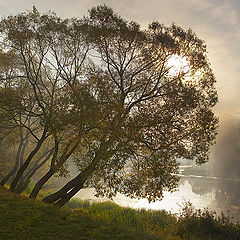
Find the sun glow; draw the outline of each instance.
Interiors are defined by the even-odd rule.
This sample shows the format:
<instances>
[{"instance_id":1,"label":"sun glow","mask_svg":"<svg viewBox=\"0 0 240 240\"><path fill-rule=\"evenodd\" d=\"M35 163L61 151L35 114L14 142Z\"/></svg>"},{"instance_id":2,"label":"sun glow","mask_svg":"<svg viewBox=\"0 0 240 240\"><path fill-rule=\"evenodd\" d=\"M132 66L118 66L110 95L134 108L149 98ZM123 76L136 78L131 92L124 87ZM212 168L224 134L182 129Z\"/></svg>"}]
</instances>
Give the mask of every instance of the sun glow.
<instances>
[{"instance_id":1,"label":"sun glow","mask_svg":"<svg viewBox=\"0 0 240 240\"><path fill-rule=\"evenodd\" d=\"M176 76L180 74L189 75L191 71L190 70L190 62L186 59L188 58L177 55L173 55L168 59L167 64L168 74L171 76Z\"/></svg>"},{"instance_id":2,"label":"sun glow","mask_svg":"<svg viewBox=\"0 0 240 240\"><path fill-rule=\"evenodd\" d=\"M193 71L191 66L190 61L188 61L186 57L177 55L173 55L167 60L166 67L168 76L173 77L181 78L182 83L192 83L196 84L202 76L202 72L201 70Z\"/></svg>"}]
</instances>

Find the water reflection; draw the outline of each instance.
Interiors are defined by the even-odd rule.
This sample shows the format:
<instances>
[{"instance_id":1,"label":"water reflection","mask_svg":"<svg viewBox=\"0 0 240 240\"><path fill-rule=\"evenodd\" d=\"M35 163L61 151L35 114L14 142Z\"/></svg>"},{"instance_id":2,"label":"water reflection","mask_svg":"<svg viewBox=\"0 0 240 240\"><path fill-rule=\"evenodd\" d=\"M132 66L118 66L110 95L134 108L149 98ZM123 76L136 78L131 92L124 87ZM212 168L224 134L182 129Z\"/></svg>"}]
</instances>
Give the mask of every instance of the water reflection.
<instances>
[{"instance_id":1,"label":"water reflection","mask_svg":"<svg viewBox=\"0 0 240 240\"><path fill-rule=\"evenodd\" d=\"M165 192L163 200L149 203L147 199L132 199L125 196L121 194L119 194L112 200L116 203L122 206L129 207L137 209L140 208L153 209L157 210L164 209L173 213L178 213L182 206L185 201L191 201L193 205L197 208L204 208L207 206L211 206L214 202L215 195L213 191L202 195L196 193L192 190L192 186L187 179L181 179L178 191L173 193ZM84 200L101 201L106 201L109 199L104 198L100 198L94 197L94 189L84 189L78 193L77 197Z\"/></svg>"},{"instance_id":2,"label":"water reflection","mask_svg":"<svg viewBox=\"0 0 240 240\"><path fill-rule=\"evenodd\" d=\"M230 215L234 216L235 220L240 220L240 204L239 191L235 191L240 188L240 181L226 179L222 179L218 177L207 177L196 175L189 176L183 175L180 181L179 187L177 191L173 193L165 192L163 200L149 203L146 199L132 199L125 196L119 193L112 201L122 206L129 207L137 209L142 208L159 210L164 209L173 213L178 213L181 209L184 203L188 201L192 203L195 208L200 209L208 208L212 210L222 211L226 213L229 211ZM76 197L84 200L99 201L107 201L110 199L104 198L100 198L94 197L94 189L83 189L78 193Z\"/></svg>"},{"instance_id":3,"label":"water reflection","mask_svg":"<svg viewBox=\"0 0 240 240\"><path fill-rule=\"evenodd\" d=\"M193 178L189 179L189 183L191 184L193 192L202 196L206 196L209 192L210 194L211 192L213 201L212 204L206 204L205 208L206 207L210 208L210 209L224 212L225 214L229 212L230 216L234 216L235 220L240 220L240 193L239 189L240 187L240 183L239 179L224 178L216 177L216 179L208 179L204 178L200 179L195 179Z\"/></svg>"}]
</instances>

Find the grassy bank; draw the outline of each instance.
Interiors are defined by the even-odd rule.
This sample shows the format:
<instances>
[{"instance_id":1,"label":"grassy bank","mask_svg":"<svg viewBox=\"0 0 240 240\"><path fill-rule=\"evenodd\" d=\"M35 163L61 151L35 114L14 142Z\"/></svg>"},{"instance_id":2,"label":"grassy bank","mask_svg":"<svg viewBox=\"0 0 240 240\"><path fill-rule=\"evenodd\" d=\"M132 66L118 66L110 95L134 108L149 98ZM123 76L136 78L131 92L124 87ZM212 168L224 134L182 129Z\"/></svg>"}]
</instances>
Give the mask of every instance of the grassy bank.
<instances>
[{"instance_id":1,"label":"grassy bank","mask_svg":"<svg viewBox=\"0 0 240 240\"><path fill-rule=\"evenodd\" d=\"M111 202L95 203L91 203L88 201L82 201L78 199L74 199L68 203L68 208L83 210L92 215L97 215L108 221L127 225L141 231L151 233L158 236L163 239L170 240L240 240L240 227L239 223L233 223L231 217L223 214L218 214L215 212L207 210L197 210L190 203L186 203L179 216L169 213L163 210L137 210L130 208L125 208Z\"/></svg>"},{"instance_id":2,"label":"grassy bank","mask_svg":"<svg viewBox=\"0 0 240 240\"><path fill-rule=\"evenodd\" d=\"M59 209L56 207L47 205L35 200L30 200L25 197L11 194L0 188L0 240L11 240L9 239L17 240L41 240L53 239L60 240L73 240L77 239L86 240L116 240L120 239L123 240L132 239L140 240L144 239L155 240L162 238L152 236L148 233L144 233L133 228L106 221L99 217L89 214L85 211L74 211L67 209Z\"/></svg>"},{"instance_id":3,"label":"grassy bank","mask_svg":"<svg viewBox=\"0 0 240 240\"><path fill-rule=\"evenodd\" d=\"M203 212L195 210L189 206L184 209L181 216L177 217L164 211L156 211L136 210L129 208L124 208L110 202L100 203L91 203L87 201L73 200L69 203L67 207L60 209L54 206L47 205L35 200L30 200L23 196L17 196L8 192L4 189L0 189L0 240L14 239L29 240L46 239L67 240L71 239L90 240L116 240L120 239L127 240L146 240L189 240L209 240L235 240L240 239L240 228L238 224L231 223L231 219L222 215L218 217L213 213L207 211Z\"/></svg>"}]
</instances>

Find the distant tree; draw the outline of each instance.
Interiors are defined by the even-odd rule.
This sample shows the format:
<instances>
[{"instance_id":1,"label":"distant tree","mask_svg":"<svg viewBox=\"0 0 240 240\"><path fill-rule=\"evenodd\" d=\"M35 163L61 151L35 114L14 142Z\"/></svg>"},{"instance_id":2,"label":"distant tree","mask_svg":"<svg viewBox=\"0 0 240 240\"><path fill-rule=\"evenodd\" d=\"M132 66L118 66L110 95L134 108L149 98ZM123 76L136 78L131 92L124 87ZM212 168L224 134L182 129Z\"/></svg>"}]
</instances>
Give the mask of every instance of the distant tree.
<instances>
[{"instance_id":1,"label":"distant tree","mask_svg":"<svg viewBox=\"0 0 240 240\"><path fill-rule=\"evenodd\" d=\"M61 206L67 202L81 189L85 186L91 186L95 188L98 195L113 196L119 192L131 197L146 198L150 201L162 198L164 190L172 191L176 188L178 181L178 166L177 159L183 158L193 160L200 164L207 162L210 146L214 143L218 121L211 110L217 102L217 94L214 86L215 80L207 58L205 44L190 30L186 31L175 25L167 27L157 22L150 24L148 30L141 30L137 23L125 21L106 6L93 7L89 12L89 16L84 19L87 31L87 38L93 48L88 54L94 64L89 66L85 74L92 96L100 103L98 111L100 119L94 131L81 140L82 151L75 151L75 157L80 173L58 191L44 198L43 201L49 203L55 203ZM170 63L179 58L184 60L186 66L176 66Z\"/></svg>"}]
</instances>

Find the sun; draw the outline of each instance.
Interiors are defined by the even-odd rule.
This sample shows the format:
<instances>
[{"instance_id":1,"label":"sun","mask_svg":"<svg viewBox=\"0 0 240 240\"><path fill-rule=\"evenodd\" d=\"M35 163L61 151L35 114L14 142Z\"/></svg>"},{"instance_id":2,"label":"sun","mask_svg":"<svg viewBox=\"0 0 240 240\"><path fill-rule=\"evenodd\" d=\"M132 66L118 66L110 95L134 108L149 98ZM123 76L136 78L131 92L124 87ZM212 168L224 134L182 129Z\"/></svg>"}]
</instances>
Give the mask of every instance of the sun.
<instances>
[{"instance_id":1,"label":"sun","mask_svg":"<svg viewBox=\"0 0 240 240\"><path fill-rule=\"evenodd\" d=\"M186 57L181 56L177 55L173 55L167 60L167 64L166 64L168 71L168 75L171 76L178 76L180 74L189 75L191 71L190 64Z\"/></svg>"},{"instance_id":2,"label":"sun","mask_svg":"<svg viewBox=\"0 0 240 240\"><path fill-rule=\"evenodd\" d=\"M177 55L173 55L167 60L166 65L167 75L170 77L181 79L181 82L185 84L198 84L199 81L202 77L203 73L200 68L196 71L193 70L189 60L184 56Z\"/></svg>"}]
</instances>

